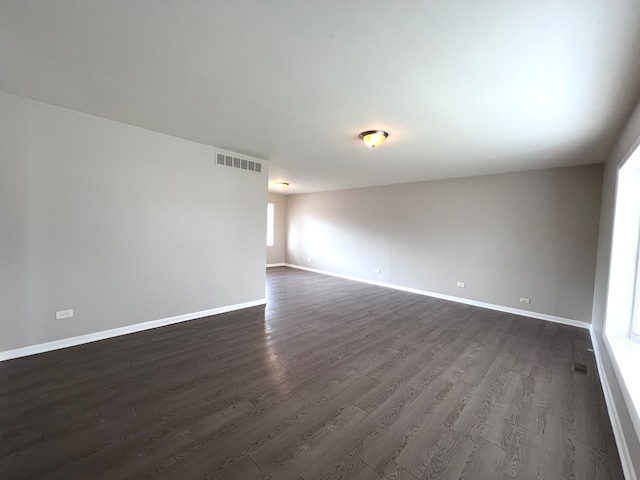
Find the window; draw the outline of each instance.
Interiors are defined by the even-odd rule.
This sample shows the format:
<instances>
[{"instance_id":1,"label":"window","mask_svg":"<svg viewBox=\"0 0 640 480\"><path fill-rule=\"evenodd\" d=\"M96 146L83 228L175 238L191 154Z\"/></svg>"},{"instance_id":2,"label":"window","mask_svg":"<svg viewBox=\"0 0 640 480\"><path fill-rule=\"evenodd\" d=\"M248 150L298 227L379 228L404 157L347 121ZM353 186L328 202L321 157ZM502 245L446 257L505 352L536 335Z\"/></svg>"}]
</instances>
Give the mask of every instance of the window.
<instances>
[{"instance_id":1,"label":"window","mask_svg":"<svg viewBox=\"0 0 640 480\"><path fill-rule=\"evenodd\" d=\"M267 208L267 233L266 246L274 246L274 224L275 220L274 215L274 203L268 203Z\"/></svg>"},{"instance_id":2,"label":"window","mask_svg":"<svg viewBox=\"0 0 640 480\"><path fill-rule=\"evenodd\" d=\"M609 292L607 303L606 329L607 334L619 337L633 338L640 336L640 226L640 148L638 148L618 171L611 264L610 265Z\"/></svg>"},{"instance_id":3,"label":"window","mask_svg":"<svg viewBox=\"0 0 640 480\"><path fill-rule=\"evenodd\" d=\"M637 367L640 363L640 271L639 267L640 239L640 147L636 149L619 168L617 174L613 232L609 270L608 289L606 302L605 331L603 336L604 344L607 350L635 431L640 436L640 377L637 372Z\"/></svg>"},{"instance_id":4,"label":"window","mask_svg":"<svg viewBox=\"0 0 640 480\"><path fill-rule=\"evenodd\" d=\"M637 263L636 267L635 288L633 304L633 309L631 331L631 338L637 341L640 341L640 245L639 243Z\"/></svg>"}]
</instances>

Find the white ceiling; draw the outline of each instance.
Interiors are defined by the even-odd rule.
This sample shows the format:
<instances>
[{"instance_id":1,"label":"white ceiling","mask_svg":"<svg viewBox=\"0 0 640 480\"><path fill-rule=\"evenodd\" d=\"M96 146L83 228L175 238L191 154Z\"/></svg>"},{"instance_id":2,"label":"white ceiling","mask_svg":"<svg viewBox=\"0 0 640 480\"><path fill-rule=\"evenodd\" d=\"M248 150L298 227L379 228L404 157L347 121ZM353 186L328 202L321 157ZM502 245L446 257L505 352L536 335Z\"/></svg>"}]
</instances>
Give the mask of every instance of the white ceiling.
<instances>
[{"instance_id":1,"label":"white ceiling","mask_svg":"<svg viewBox=\"0 0 640 480\"><path fill-rule=\"evenodd\" d=\"M603 162L640 94L640 2L625 0L451 0L445 1L303 0L165 0L53 1L0 1L0 90L272 161L269 179L290 181L289 193L305 192ZM371 151L357 138L361 130L383 129L391 133L387 143Z\"/></svg>"}]
</instances>

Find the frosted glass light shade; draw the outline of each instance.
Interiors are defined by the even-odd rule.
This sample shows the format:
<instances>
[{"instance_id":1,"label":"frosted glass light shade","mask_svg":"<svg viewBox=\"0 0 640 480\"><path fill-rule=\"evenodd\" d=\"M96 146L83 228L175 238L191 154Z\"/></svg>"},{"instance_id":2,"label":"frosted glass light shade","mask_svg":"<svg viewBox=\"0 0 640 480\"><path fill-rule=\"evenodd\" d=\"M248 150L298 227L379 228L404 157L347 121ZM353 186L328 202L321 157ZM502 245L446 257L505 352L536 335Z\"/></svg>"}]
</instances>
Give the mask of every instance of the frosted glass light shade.
<instances>
[{"instance_id":1,"label":"frosted glass light shade","mask_svg":"<svg viewBox=\"0 0 640 480\"><path fill-rule=\"evenodd\" d=\"M360 138L369 146L373 148L374 147L378 146L384 142L388 136L388 133L383 131L367 131L360 134Z\"/></svg>"}]
</instances>

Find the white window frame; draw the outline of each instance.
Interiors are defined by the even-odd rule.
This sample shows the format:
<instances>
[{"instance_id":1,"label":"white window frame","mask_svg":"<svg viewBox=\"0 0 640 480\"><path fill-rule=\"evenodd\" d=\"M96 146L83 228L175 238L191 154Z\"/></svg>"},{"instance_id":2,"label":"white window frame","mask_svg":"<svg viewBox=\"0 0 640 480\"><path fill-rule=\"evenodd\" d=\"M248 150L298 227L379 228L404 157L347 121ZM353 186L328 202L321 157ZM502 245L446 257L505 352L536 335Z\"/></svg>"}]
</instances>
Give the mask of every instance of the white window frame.
<instances>
[{"instance_id":1,"label":"white window frame","mask_svg":"<svg viewBox=\"0 0 640 480\"><path fill-rule=\"evenodd\" d=\"M640 342L640 242L639 240L637 252L636 266L635 285L635 290L634 294L631 327L630 336L633 341Z\"/></svg>"},{"instance_id":2,"label":"white window frame","mask_svg":"<svg viewBox=\"0 0 640 480\"><path fill-rule=\"evenodd\" d=\"M637 367L640 363L640 342L635 341L636 322L640 316L640 310L634 307L640 287L638 268L639 264L640 238L640 182L640 144L634 150L617 172L613 232L609 273L604 334L604 343L609 355L636 433L640 436L640 377L637 373Z\"/></svg>"},{"instance_id":3,"label":"white window frame","mask_svg":"<svg viewBox=\"0 0 640 480\"><path fill-rule=\"evenodd\" d=\"M274 244L275 228L275 207L274 203L269 202L267 205L267 217L266 246L271 248Z\"/></svg>"}]
</instances>

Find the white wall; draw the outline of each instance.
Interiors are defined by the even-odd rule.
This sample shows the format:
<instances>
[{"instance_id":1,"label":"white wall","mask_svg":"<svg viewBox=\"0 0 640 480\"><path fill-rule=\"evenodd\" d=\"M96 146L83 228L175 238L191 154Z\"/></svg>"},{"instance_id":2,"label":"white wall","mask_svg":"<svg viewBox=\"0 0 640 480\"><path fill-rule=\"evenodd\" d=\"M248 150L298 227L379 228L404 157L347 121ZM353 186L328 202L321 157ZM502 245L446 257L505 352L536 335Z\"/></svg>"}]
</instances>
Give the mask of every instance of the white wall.
<instances>
[{"instance_id":1,"label":"white wall","mask_svg":"<svg viewBox=\"0 0 640 480\"><path fill-rule=\"evenodd\" d=\"M603 165L586 166L356 189L288 196L289 221L287 256L288 263L501 306L520 309L590 323L592 306ZM531 298L531 305L519 303L519 297ZM466 288L456 288L457 281L466 282ZM381 274L374 273L375 268L381 268Z\"/></svg>"},{"instance_id":2,"label":"white wall","mask_svg":"<svg viewBox=\"0 0 640 480\"><path fill-rule=\"evenodd\" d=\"M274 245L267 247L267 256L266 261L267 265L272 264L280 264L285 262L286 244L287 220L287 196L285 195L269 192L268 197L268 201L274 204Z\"/></svg>"},{"instance_id":3,"label":"white wall","mask_svg":"<svg viewBox=\"0 0 640 480\"><path fill-rule=\"evenodd\" d=\"M0 352L36 344L214 308L263 299L265 288L265 206L267 198L267 171L261 175L214 166L211 147L65 109L0 93ZM75 317L56 321L55 311L73 308Z\"/></svg>"},{"instance_id":4,"label":"white wall","mask_svg":"<svg viewBox=\"0 0 640 480\"><path fill-rule=\"evenodd\" d=\"M616 190L616 184L618 169L635 149L640 145L640 104L638 104L627 125L611 154L605 168L597 260L597 266L594 296L593 321L592 329L602 361L602 369L601 374L607 381L619 420L620 430L629 451L631 461L636 474L640 474L640 440L634 428L629 410L625 402L620 384L614 370L612 360L606 347L603 337L605 326L606 301L608 293Z\"/></svg>"}]
</instances>

